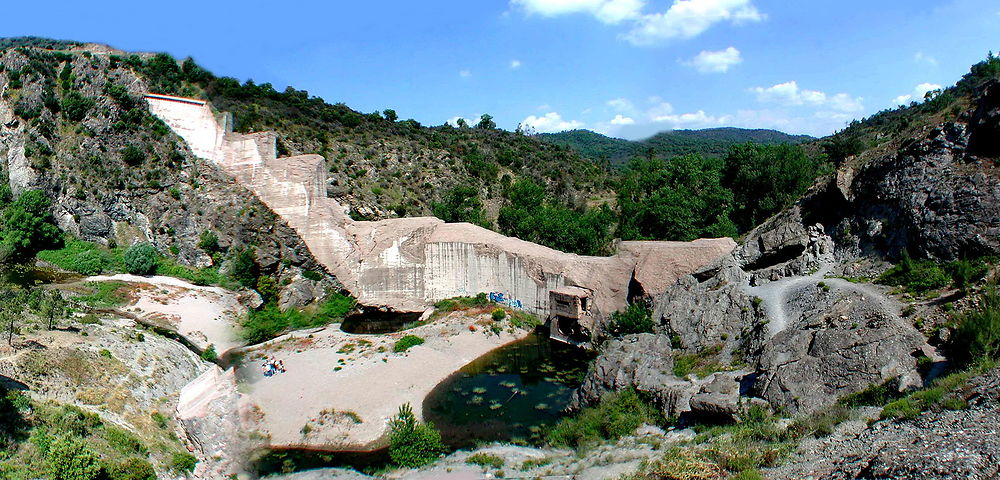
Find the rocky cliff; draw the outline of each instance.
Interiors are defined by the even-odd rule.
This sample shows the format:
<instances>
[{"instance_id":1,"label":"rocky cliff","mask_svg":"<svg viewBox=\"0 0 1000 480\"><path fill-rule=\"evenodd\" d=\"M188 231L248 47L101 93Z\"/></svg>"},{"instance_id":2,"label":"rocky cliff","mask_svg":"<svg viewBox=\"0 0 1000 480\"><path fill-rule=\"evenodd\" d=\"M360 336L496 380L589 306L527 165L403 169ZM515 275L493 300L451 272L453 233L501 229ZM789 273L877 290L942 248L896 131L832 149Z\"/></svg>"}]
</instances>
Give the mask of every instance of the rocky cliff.
<instances>
[{"instance_id":1,"label":"rocky cliff","mask_svg":"<svg viewBox=\"0 0 1000 480\"><path fill-rule=\"evenodd\" d=\"M742 397L758 397L789 411L812 411L830 405L839 397L885 381L900 390L922 385L917 358L939 361L944 359L902 312L903 304L885 287L840 278L874 277L905 251L915 256L946 260L1000 254L1000 177L997 173L996 138L1000 138L1000 84L994 81L985 85L954 118L921 129L915 137L894 140L898 147L845 162L836 173L820 180L800 202L751 231L733 253L715 264L683 277L654 300L654 335L616 340L609 344L577 396L581 404L598 401L602 392L630 386L652 393L668 414L703 409L689 399L703 391L705 380L692 376L682 380L669 372L674 361L685 355L709 360L742 383ZM727 400L714 403L735 405L741 395L730 388Z\"/></svg>"},{"instance_id":2,"label":"rocky cliff","mask_svg":"<svg viewBox=\"0 0 1000 480\"><path fill-rule=\"evenodd\" d=\"M23 48L0 50L0 92L0 168L15 193L32 188L43 189L52 199L60 228L83 239L113 246L125 246L149 240L163 255L174 257L183 264L202 267L213 264L210 254L197 246L202 232L216 232L221 249L254 248L261 270L284 279L302 281L299 270L323 271L295 232L255 197L211 163L199 158L181 139L149 112L143 94L148 90L147 82L118 60L115 50L78 47L63 51Z\"/></svg>"}]
</instances>

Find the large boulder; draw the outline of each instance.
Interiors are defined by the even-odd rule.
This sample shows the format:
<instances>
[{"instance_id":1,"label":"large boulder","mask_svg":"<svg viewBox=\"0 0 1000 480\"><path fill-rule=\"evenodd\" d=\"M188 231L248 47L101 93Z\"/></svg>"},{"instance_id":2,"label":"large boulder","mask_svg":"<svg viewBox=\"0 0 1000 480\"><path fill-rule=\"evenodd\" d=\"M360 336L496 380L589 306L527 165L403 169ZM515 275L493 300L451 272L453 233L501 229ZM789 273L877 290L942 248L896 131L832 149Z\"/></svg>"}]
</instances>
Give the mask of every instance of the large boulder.
<instances>
[{"instance_id":1,"label":"large boulder","mask_svg":"<svg viewBox=\"0 0 1000 480\"><path fill-rule=\"evenodd\" d=\"M758 360L759 368L763 373L755 386L756 393L773 404L783 406L792 411L813 411L835 402L838 397L862 390L871 385L895 379L899 389L920 386L921 379L917 369L917 358L929 349L922 335L897 315L899 306L874 287L854 285L842 280L825 279L826 288L820 288L814 283L805 283L789 292L788 310L801 312L797 319L767 342Z\"/></svg>"}]
</instances>

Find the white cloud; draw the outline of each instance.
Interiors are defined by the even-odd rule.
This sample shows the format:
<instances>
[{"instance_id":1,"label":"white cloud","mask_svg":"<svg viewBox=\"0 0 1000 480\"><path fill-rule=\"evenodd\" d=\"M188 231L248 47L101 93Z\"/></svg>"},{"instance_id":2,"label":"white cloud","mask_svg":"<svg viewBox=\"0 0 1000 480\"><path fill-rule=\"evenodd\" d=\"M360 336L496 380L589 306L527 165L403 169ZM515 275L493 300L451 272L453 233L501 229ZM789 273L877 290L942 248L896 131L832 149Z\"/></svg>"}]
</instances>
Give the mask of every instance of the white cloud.
<instances>
[{"instance_id":1,"label":"white cloud","mask_svg":"<svg viewBox=\"0 0 1000 480\"><path fill-rule=\"evenodd\" d=\"M455 116L447 120L445 123L454 127L459 127L459 120L464 120L468 125L472 125L476 122L471 121L467 118L459 116Z\"/></svg>"},{"instance_id":2,"label":"white cloud","mask_svg":"<svg viewBox=\"0 0 1000 480\"><path fill-rule=\"evenodd\" d=\"M839 93L829 98L828 105L829 107L842 112L856 112L864 109L862 97L853 97L845 93Z\"/></svg>"},{"instance_id":3,"label":"white cloud","mask_svg":"<svg viewBox=\"0 0 1000 480\"><path fill-rule=\"evenodd\" d=\"M536 14L550 17L564 14L581 13L591 14L604 23L615 24L628 20L638 18L641 11L645 5L645 0L511 0L511 5L520 7L529 14Z\"/></svg>"},{"instance_id":4,"label":"white cloud","mask_svg":"<svg viewBox=\"0 0 1000 480\"><path fill-rule=\"evenodd\" d=\"M634 119L630 117L626 117L620 114L619 114L613 119L609 122L613 125L631 125L635 123Z\"/></svg>"},{"instance_id":5,"label":"white cloud","mask_svg":"<svg viewBox=\"0 0 1000 480\"><path fill-rule=\"evenodd\" d=\"M459 76L462 78L468 78L472 76L472 75L471 71L467 70L460 70L459 72Z\"/></svg>"},{"instance_id":6,"label":"white cloud","mask_svg":"<svg viewBox=\"0 0 1000 480\"><path fill-rule=\"evenodd\" d=\"M619 112L628 114L634 112L635 108L631 101L625 98L616 98L606 102L607 105L612 108L615 112Z\"/></svg>"},{"instance_id":7,"label":"white cloud","mask_svg":"<svg viewBox=\"0 0 1000 480\"><path fill-rule=\"evenodd\" d=\"M605 24L629 24L629 32L620 36L634 45L653 45L666 40L692 38L721 22L736 24L762 21L767 17L753 5L753 0L674 0L668 9L661 13L649 13L644 11L648 0L510 0L510 5L530 15L539 15L549 17L568 14L589 14Z\"/></svg>"},{"instance_id":8,"label":"white cloud","mask_svg":"<svg viewBox=\"0 0 1000 480\"><path fill-rule=\"evenodd\" d=\"M653 118L651 122L665 124L671 129L684 128L704 128L720 126L730 120L730 116L722 116L718 117L709 115L701 109L696 112L690 113L665 115Z\"/></svg>"},{"instance_id":9,"label":"white cloud","mask_svg":"<svg viewBox=\"0 0 1000 480\"><path fill-rule=\"evenodd\" d=\"M845 93L839 93L831 96L821 91L815 90L801 89L795 80L765 88L761 87L751 89L757 96L758 101L765 103L775 103L785 106L806 106L819 107L824 106L838 111L849 112L856 112L864 109L862 97L853 97Z\"/></svg>"},{"instance_id":10,"label":"white cloud","mask_svg":"<svg viewBox=\"0 0 1000 480\"><path fill-rule=\"evenodd\" d=\"M702 73L725 73L733 66L742 62L741 52L734 47L730 47L721 51L702 51L689 62L686 62Z\"/></svg>"},{"instance_id":11,"label":"white cloud","mask_svg":"<svg viewBox=\"0 0 1000 480\"><path fill-rule=\"evenodd\" d=\"M669 9L663 13L645 14L637 20L631 31L623 36L627 41L640 46L656 44L666 40L691 38L696 37L716 24L722 22L738 24L763 21L766 17L752 4L752 0L675 0Z\"/></svg>"},{"instance_id":12,"label":"white cloud","mask_svg":"<svg viewBox=\"0 0 1000 480\"><path fill-rule=\"evenodd\" d=\"M895 105L906 105L913 101L922 102L926 93L935 90L941 89L943 87L939 84L927 83L922 83L917 85L911 93L898 96L893 99L892 103Z\"/></svg>"},{"instance_id":13,"label":"white cloud","mask_svg":"<svg viewBox=\"0 0 1000 480\"><path fill-rule=\"evenodd\" d=\"M914 62L926 64L932 66L938 66L938 61L935 57L927 55L923 51L918 51L914 56Z\"/></svg>"},{"instance_id":14,"label":"white cloud","mask_svg":"<svg viewBox=\"0 0 1000 480\"><path fill-rule=\"evenodd\" d=\"M758 101L763 102L773 102L788 106L811 105L820 105L826 101L826 95L820 91L800 89L796 81L791 81L764 88L760 87L756 87L750 90L757 94Z\"/></svg>"},{"instance_id":15,"label":"white cloud","mask_svg":"<svg viewBox=\"0 0 1000 480\"><path fill-rule=\"evenodd\" d=\"M514 60L511 60L509 65L511 69L517 69L521 67L522 65L521 61L516 59L512 59Z\"/></svg>"},{"instance_id":16,"label":"white cloud","mask_svg":"<svg viewBox=\"0 0 1000 480\"><path fill-rule=\"evenodd\" d=\"M668 115L674 112L673 104L663 101L658 97L652 97L649 99L652 106L647 109L646 115L650 118L654 118Z\"/></svg>"},{"instance_id":17,"label":"white cloud","mask_svg":"<svg viewBox=\"0 0 1000 480\"><path fill-rule=\"evenodd\" d=\"M542 116L530 115L521 122L524 126L533 128L537 133L553 133L568 130L578 129L584 126L584 123L574 120L568 121L563 119L557 112L549 112Z\"/></svg>"}]
</instances>

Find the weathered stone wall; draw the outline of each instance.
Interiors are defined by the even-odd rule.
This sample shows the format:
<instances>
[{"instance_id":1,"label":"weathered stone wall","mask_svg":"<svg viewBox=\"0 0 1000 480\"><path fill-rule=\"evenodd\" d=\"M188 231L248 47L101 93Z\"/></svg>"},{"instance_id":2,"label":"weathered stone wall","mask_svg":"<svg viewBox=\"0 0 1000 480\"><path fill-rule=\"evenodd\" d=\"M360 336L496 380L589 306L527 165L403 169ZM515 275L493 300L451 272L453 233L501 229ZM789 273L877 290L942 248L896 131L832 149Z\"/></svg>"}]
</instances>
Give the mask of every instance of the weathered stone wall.
<instances>
[{"instance_id":1,"label":"weathered stone wall","mask_svg":"<svg viewBox=\"0 0 1000 480\"><path fill-rule=\"evenodd\" d=\"M439 299L494 292L511 305L545 317L548 313L549 290L571 284L592 291L594 298L594 314L600 317L624 307L633 276L648 296L658 294L678 278L729 253L736 245L730 238L690 242L624 242L615 257L590 257L565 253L468 224L447 224L434 217L392 219L374 222L360 222L350 219L344 207L325 195L326 175L324 158L314 155L275 158L275 134L266 132L244 135L226 131L206 103L156 95L147 96L151 111L188 142L195 153L214 162L237 179L294 228L304 240L315 257L329 269L362 304L418 312Z\"/></svg>"}]
</instances>

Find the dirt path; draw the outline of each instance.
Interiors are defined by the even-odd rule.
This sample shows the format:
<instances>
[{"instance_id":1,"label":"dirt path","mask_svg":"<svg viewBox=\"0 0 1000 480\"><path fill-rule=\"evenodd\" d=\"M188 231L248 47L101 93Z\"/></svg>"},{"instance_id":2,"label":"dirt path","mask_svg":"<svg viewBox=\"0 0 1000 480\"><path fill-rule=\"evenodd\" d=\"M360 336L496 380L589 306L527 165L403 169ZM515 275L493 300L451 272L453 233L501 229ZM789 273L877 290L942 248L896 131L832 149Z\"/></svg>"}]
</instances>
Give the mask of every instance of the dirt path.
<instances>
[{"instance_id":1,"label":"dirt path","mask_svg":"<svg viewBox=\"0 0 1000 480\"><path fill-rule=\"evenodd\" d=\"M810 285L815 286L822 282L832 290L845 290L860 293L864 299L873 299L886 314L898 320L901 307L897 301L887 296L885 289L869 284L855 283L839 278L826 276L832 271L834 264L830 262L824 264L814 273L804 276L789 277L776 281L753 287L746 285L743 290L748 294L760 298L765 308L769 321L768 325L769 333L772 337L794 323L802 313L789 309L793 292L799 289Z\"/></svg>"}]
</instances>

